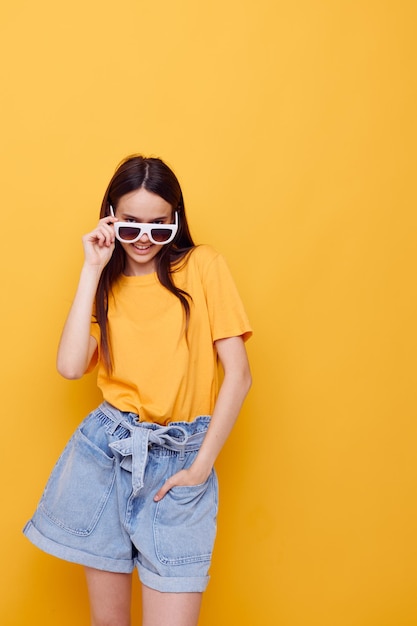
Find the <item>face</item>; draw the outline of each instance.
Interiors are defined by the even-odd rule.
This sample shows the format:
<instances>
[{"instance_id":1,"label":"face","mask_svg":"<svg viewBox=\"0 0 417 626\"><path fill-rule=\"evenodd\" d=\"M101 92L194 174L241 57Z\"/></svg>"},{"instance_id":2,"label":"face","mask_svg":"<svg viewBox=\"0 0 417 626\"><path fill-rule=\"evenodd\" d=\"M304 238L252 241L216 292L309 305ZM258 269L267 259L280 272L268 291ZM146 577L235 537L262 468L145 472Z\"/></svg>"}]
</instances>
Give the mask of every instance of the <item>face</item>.
<instances>
[{"instance_id":1,"label":"face","mask_svg":"<svg viewBox=\"0 0 417 626\"><path fill-rule=\"evenodd\" d=\"M119 221L126 222L135 222L153 224L172 224L173 210L171 205L158 195L141 188L141 189L128 193L121 197L115 210L115 214ZM152 243L147 234L143 234L138 241L133 243L119 242L126 254L125 274L131 276L148 274L154 272L156 268L155 259L157 255L164 246Z\"/></svg>"}]
</instances>

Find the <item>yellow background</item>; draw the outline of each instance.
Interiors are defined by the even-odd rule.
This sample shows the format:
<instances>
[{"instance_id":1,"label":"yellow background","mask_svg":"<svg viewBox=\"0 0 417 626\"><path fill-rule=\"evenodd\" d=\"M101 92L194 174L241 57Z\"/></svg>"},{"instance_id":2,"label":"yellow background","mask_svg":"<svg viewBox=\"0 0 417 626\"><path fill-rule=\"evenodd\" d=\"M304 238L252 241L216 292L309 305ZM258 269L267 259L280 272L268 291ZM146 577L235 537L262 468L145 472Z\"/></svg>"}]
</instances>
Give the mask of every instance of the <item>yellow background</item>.
<instances>
[{"instance_id":1,"label":"yellow background","mask_svg":"<svg viewBox=\"0 0 417 626\"><path fill-rule=\"evenodd\" d=\"M218 463L221 486L220 526L210 585L204 600L201 626L413 626L417 624L416 385L416 97L416 2L404 0L173 0L73 0L70 4L47 0L9 0L1 5L0 47L1 201L1 290L2 479L0 621L3 626L87 624L88 607L81 568L42 554L21 535L21 528L32 513L55 460L78 421L99 401L93 374L78 382L64 381L55 371L55 348L74 290L82 259L80 236L94 226L105 187L119 159L132 152L161 156L171 164L181 180L194 236L219 248L229 261L256 333L248 345L255 382L237 426ZM139 625L139 598L133 610Z\"/></svg>"}]
</instances>

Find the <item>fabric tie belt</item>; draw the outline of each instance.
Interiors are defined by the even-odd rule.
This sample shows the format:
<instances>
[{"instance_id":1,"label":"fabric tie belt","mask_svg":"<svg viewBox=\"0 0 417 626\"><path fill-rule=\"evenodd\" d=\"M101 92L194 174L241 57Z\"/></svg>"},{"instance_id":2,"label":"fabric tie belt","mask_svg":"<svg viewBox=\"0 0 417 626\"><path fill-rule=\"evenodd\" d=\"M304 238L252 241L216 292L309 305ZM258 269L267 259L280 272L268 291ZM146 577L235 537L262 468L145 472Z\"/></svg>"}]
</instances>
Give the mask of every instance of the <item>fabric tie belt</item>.
<instances>
[{"instance_id":1,"label":"fabric tie belt","mask_svg":"<svg viewBox=\"0 0 417 626\"><path fill-rule=\"evenodd\" d=\"M144 485L144 475L147 462L149 449L154 445L181 453L179 458L183 459L186 452L196 451L200 448L205 436L205 431L199 432L189 435L184 428L178 425L160 426L153 428L143 423L130 424L114 407L102 405L100 409L114 423L109 434L113 434L119 425L130 431L130 436L111 443L109 447L123 458L119 464L122 468L132 473L132 483L133 495L137 495Z\"/></svg>"}]
</instances>

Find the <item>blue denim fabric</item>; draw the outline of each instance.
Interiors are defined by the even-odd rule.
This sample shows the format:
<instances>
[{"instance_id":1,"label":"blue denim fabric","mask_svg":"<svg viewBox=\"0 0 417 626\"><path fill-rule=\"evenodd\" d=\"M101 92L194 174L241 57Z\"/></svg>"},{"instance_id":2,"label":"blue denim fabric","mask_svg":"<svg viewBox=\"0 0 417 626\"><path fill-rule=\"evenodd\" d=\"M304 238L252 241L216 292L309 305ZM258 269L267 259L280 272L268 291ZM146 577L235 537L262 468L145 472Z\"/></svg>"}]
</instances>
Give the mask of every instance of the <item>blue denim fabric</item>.
<instances>
[{"instance_id":1,"label":"blue denim fabric","mask_svg":"<svg viewBox=\"0 0 417 626\"><path fill-rule=\"evenodd\" d=\"M103 403L82 422L67 445L53 470L35 514L24 528L25 535L41 549L63 559L107 571L129 573L137 566L141 581L149 587L166 592L182 592L203 591L208 583L208 573L215 536L218 501L217 479L214 470L205 483L191 487L181 486L172 488L160 502L154 502L153 497L168 477L192 464L204 438L210 421L208 416L197 417L193 422L176 422L164 427L154 423L139 422L137 415L119 411L107 403Z\"/></svg>"}]
</instances>

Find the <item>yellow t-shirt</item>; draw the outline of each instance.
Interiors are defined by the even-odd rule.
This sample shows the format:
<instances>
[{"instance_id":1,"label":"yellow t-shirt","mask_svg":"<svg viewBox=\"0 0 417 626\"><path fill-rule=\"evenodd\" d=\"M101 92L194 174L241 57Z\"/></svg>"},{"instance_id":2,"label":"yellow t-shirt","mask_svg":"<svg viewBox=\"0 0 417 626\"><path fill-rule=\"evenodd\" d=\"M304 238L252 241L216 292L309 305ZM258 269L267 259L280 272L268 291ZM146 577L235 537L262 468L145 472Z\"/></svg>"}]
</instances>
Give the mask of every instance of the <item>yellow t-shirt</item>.
<instances>
[{"instance_id":1,"label":"yellow t-shirt","mask_svg":"<svg viewBox=\"0 0 417 626\"><path fill-rule=\"evenodd\" d=\"M185 333L185 315L179 299L161 285L155 273L142 276L121 276L113 288L113 295L109 300L108 320L114 371L109 375L100 361L97 382L105 400L120 410L138 414L141 421L155 422L164 425L173 421L190 421L199 415L211 415L218 391L217 360L214 340L241 335L246 341L252 333L246 314L224 258L210 246L203 245L194 248L180 264L173 276L176 285L192 296L188 331ZM93 322L91 332L100 346L100 328Z\"/></svg>"}]
</instances>

